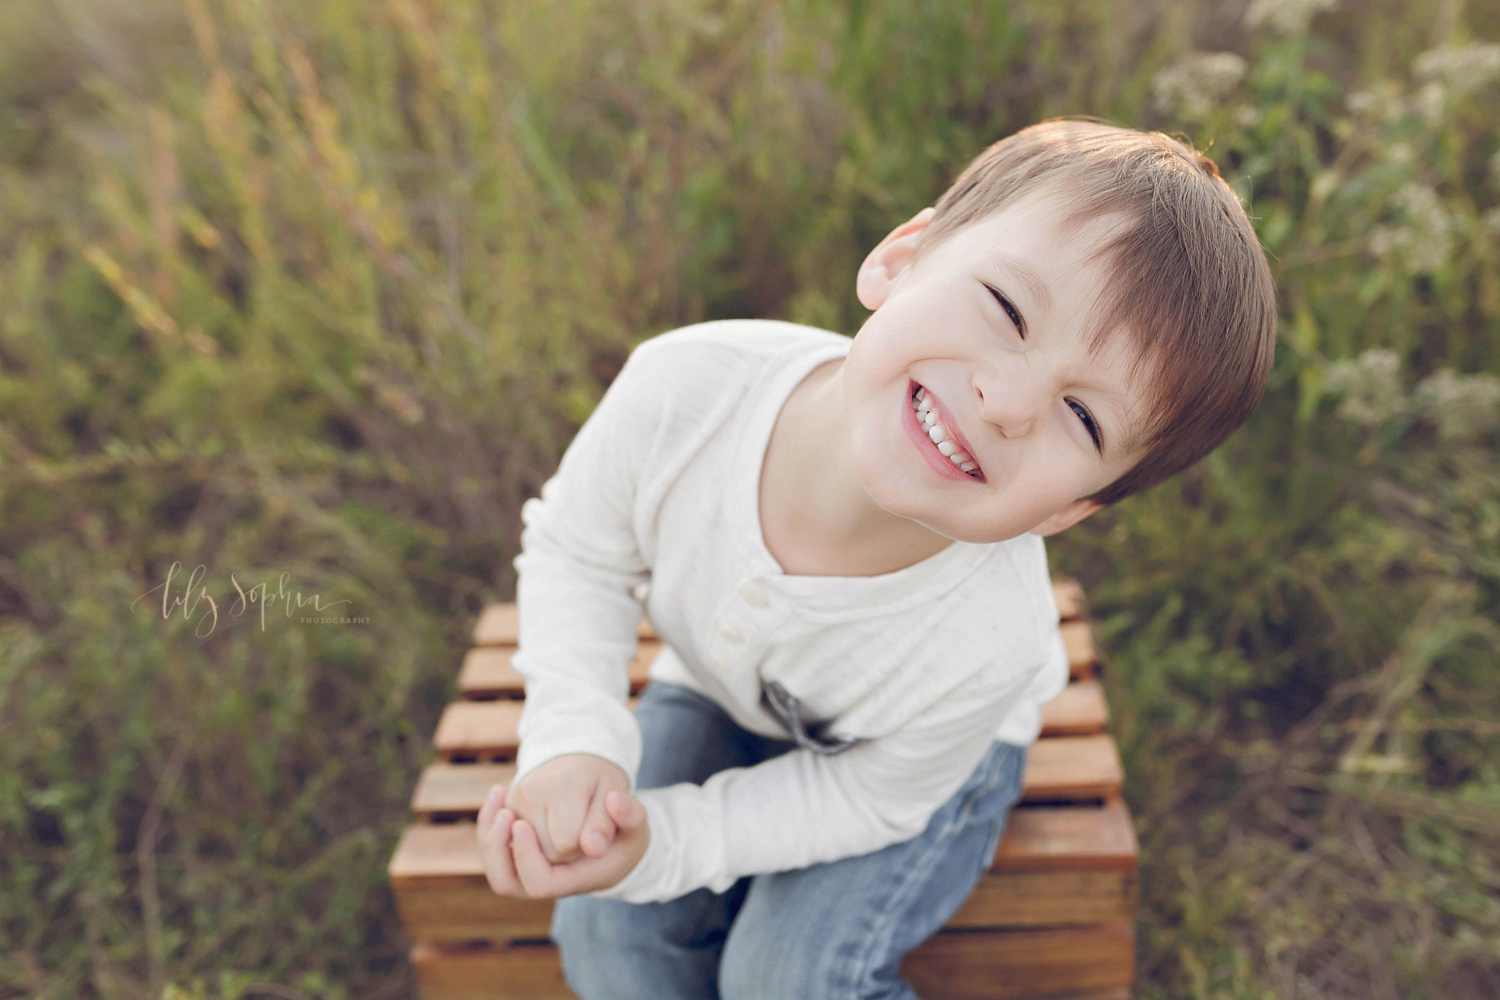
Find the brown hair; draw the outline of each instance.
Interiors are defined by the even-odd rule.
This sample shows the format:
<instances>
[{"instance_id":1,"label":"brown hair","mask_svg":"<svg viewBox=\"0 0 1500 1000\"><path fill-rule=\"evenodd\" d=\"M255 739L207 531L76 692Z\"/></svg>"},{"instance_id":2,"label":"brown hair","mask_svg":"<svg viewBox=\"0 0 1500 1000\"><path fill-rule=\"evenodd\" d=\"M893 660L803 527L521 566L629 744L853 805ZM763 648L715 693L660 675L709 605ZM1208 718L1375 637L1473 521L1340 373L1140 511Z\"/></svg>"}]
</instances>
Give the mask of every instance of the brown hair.
<instances>
[{"instance_id":1,"label":"brown hair","mask_svg":"<svg viewBox=\"0 0 1500 1000\"><path fill-rule=\"evenodd\" d=\"M1207 157L1161 132L1148 133L1081 119L1057 119L1028 127L984 149L940 198L917 251L918 258L958 230L1039 189L1059 190L1071 210L1064 225L1075 229L1102 215L1122 215L1127 221L1095 254L1111 276L1090 330L1084 332L1093 350L1112 332L1124 330L1138 353L1132 377L1144 381L1148 418L1135 443L1146 452L1133 469L1088 499L1108 505L1167 479L1213 450L1250 416L1268 383L1275 340L1276 300L1269 266L1240 200Z\"/></svg>"}]
</instances>

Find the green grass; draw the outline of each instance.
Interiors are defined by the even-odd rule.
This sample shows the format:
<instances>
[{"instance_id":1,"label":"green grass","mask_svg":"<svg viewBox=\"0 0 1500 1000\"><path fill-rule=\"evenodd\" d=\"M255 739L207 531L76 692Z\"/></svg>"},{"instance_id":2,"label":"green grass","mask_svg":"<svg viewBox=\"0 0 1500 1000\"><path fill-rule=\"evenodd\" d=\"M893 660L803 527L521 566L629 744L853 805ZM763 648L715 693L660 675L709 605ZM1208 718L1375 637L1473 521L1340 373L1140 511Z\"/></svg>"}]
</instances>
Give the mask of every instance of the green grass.
<instances>
[{"instance_id":1,"label":"green grass","mask_svg":"<svg viewBox=\"0 0 1500 1000\"><path fill-rule=\"evenodd\" d=\"M474 614L512 589L519 503L535 492L635 341L688 321L764 315L856 331L853 270L879 237L933 198L984 144L1044 116L1076 112L1180 132L1210 152L1247 198L1277 275L1284 318L1267 403L1225 448L1192 472L1057 539L1053 565L1084 580L1112 663L1107 680L1143 847L1140 998L1476 998L1500 995L1500 480L1494 465L1500 419L1500 137L1489 109L1500 96L1496 16L1487 4L1345 3L1299 26L1248 25L1232 5L1166 3L873 4L822 0L516 4L255 0L19 0L0 42L0 732L0 998L403 997L413 986L383 870ZM370 619L358 625L299 624L278 605L235 608L236 586L276 589ZM218 609L171 604L196 566ZM164 618L159 585L180 562Z\"/></svg>"}]
</instances>

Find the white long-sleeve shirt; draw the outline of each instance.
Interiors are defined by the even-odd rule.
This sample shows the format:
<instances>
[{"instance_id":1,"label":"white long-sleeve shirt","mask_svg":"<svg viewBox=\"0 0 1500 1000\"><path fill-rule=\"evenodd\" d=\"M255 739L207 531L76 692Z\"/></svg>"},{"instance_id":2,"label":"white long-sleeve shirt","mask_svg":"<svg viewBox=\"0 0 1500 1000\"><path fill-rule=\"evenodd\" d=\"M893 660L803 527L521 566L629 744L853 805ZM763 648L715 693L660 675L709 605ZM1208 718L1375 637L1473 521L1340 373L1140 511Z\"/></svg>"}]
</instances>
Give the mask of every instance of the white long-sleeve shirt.
<instances>
[{"instance_id":1,"label":"white long-sleeve shirt","mask_svg":"<svg viewBox=\"0 0 1500 1000\"><path fill-rule=\"evenodd\" d=\"M1041 707L1066 685L1067 668L1042 540L1030 533L1000 544L953 543L934 556L895 572L861 578L785 574L762 540L758 494L763 459L775 420L792 389L818 365L846 353L851 340L831 332L771 320L704 322L640 343L564 456L556 473L522 509L522 553L516 559L520 629L515 666L527 679L517 777L562 753L595 753L635 775L642 751L639 731L627 705L627 673L643 608L664 644L651 669L652 678L685 685L716 701L743 729L786 740L789 732L762 706L762 686L777 681L799 700L804 719L829 720L829 736L864 740L836 756L798 749L753 767L724 771L704 783L638 791L651 828L648 852L620 884L597 894L637 902L671 899L701 886L721 892L745 874L787 870L869 852L914 837L965 781L994 739L1029 746L1040 730Z\"/></svg>"}]
</instances>

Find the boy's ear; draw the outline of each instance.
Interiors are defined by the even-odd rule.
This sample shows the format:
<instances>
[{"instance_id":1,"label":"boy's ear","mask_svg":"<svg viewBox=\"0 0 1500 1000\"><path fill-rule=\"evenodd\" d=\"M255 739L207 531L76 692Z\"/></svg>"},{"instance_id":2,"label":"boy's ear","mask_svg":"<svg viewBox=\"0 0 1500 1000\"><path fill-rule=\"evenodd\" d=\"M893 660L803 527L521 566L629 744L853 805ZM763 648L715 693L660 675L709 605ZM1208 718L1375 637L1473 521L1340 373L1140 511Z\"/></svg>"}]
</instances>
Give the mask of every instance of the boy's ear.
<instances>
[{"instance_id":1,"label":"boy's ear","mask_svg":"<svg viewBox=\"0 0 1500 1000\"><path fill-rule=\"evenodd\" d=\"M923 209L909 220L892 230L868 255L858 271L856 289L859 300L867 309L874 310L883 305L890 292L912 261L923 234L935 211L931 206Z\"/></svg>"},{"instance_id":2,"label":"boy's ear","mask_svg":"<svg viewBox=\"0 0 1500 1000\"><path fill-rule=\"evenodd\" d=\"M1032 533L1044 537L1056 534L1080 522L1104 506L1096 501L1085 499L1077 499L1032 529Z\"/></svg>"}]
</instances>

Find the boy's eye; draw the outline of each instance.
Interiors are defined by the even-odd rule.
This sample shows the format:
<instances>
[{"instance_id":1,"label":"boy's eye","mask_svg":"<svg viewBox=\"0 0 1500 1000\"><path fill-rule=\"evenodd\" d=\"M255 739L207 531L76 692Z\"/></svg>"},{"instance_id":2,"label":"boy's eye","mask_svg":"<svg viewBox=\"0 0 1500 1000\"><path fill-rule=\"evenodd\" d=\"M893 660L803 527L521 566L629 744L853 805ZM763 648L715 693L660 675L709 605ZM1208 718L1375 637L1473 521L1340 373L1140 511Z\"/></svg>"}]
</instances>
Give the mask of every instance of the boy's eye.
<instances>
[{"instance_id":1,"label":"boy's eye","mask_svg":"<svg viewBox=\"0 0 1500 1000\"><path fill-rule=\"evenodd\" d=\"M996 300L1017 329L1021 338L1025 339L1026 332L1024 320L1009 299L997 289L986 283L985 286Z\"/></svg>"},{"instance_id":2,"label":"boy's eye","mask_svg":"<svg viewBox=\"0 0 1500 1000\"><path fill-rule=\"evenodd\" d=\"M1096 422L1088 410L1081 404L1074 400L1067 400L1068 405L1084 424L1097 451L1102 452L1102 438Z\"/></svg>"}]
</instances>

